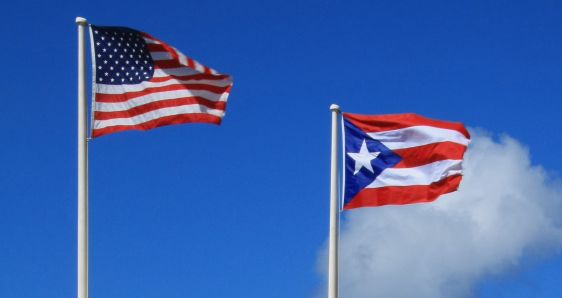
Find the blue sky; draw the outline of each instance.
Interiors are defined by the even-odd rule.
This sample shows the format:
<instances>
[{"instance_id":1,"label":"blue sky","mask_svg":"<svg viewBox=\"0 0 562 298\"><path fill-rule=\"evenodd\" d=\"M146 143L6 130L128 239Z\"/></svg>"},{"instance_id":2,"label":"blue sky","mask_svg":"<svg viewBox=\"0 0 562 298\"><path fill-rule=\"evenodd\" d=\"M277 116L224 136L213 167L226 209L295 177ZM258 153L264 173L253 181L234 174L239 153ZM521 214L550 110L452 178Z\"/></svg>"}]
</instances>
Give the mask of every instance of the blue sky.
<instances>
[{"instance_id":1,"label":"blue sky","mask_svg":"<svg viewBox=\"0 0 562 298\"><path fill-rule=\"evenodd\" d=\"M324 285L319 262L328 232L330 103L338 103L344 111L367 114L413 112L434 118L459 121L497 135L508 134L528 149L532 165L542 165L552 178L562 173L560 98L562 91L562 4L558 1L273 1L170 1L159 3L144 1L60 1L56 2L26 1L4 3L0 16L4 70L1 76L3 110L0 153L0 189L2 205L0 212L0 297L71 297L75 296L76 212L76 16L84 16L93 24L130 26L164 40L200 62L235 77L224 124L171 126L146 132L125 132L97 139L90 144L90 297L313 297ZM512 267L478 277L471 292L477 297L559 297L561 292L562 258L558 247L542 257L523 254Z\"/></svg>"}]
</instances>

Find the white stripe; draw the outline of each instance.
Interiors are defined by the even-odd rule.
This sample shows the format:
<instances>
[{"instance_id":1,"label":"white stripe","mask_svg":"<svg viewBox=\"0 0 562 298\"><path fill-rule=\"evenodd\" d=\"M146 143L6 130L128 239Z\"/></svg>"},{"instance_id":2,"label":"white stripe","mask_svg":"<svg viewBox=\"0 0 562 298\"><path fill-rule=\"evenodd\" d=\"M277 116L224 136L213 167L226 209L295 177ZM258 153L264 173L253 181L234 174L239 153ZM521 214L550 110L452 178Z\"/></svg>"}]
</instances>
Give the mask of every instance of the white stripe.
<instances>
[{"instance_id":1,"label":"white stripe","mask_svg":"<svg viewBox=\"0 0 562 298\"><path fill-rule=\"evenodd\" d=\"M367 134L374 139L382 142L387 147L392 150L415 147L440 142L454 142L465 146L469 144L470 140L466 138L463 134L455 130L439 128L430 126L411 126L411 127L381 132L371 132Z\"/></svg>"},{"instance_id":2,"label":"white stripe","mask_svg":"<svg viewBox=\"0 0 562 298\"><path fill-rule=\"evenodd\" d=\"M195 67L196 70L202 72L206 71L205 70L204 66L198 62L196 61L194 61Z\"/></svg>"},{"instance_id":3,"label":"white stripe","mask_svg":"<svg viewBox=\"0 0 562 298\"><path fill-rule=\"evenodd\" d=\"M207 80L203 79L199 80L196 79L184 80L171 79L167 81L161 82L154 82L144 81L138 84L125 85L119 85L97 84L96 87L96 92L103 94L122 94L128 92L135 92L144 90L148 88L160 87L173 85L192 84L201 84L219 87L225 87L232 84L232 80L229 78L218 80Z\"/></svg>"},{"instance_id":4,"label":"white stripe","mask_svg":"<svg viewBox=\"0 0 562 298\"><path fill-rule=\"evenodd\" d=\"M179 76L184 76L197 74L201 74L201 72L200 72L188 67L181 67L179 68L158 69L155 69L153 77L159 78L160 77L164 77L172 75Z\"/></svg>"},{"instance_id":5,"label":"white stripe","mask_svg":"<svg viewBox=\"0 0 562 298\"><path fill-rule=\"evenodd\" d=\"M171 53L165 52L150 52L150 54L152 58L154 61L163 60L171 60L174 58L169 54Z\"/></svg>"},{"instance_id":6,"label":"white stripe","mask_svg":"<svg viewBox=\"0 0 562 298\"><path fill-rule=\"evenodd\" d=\"M387 168L366 188L377 188L389 186L427 185L441 180L449 176L463 173L462 172L462 160L440 160L432 163L417 167L407 168Z\"/></svg>"},{"instance_id":7,"label":"white stripe","mask_svg":"<svg viewBox=\"0 0 562 298\"><path fill-rule=\"evenodd\" d=\"M186 55L185 55L176 48L174 47L172 47L176 52L179 58L180 63L189 67L188 63L188 59ZM194 62L195 68L195 69L201 72L205 72L205 66L197 61L190 59ZM209 68L210 72L213 74L217 74L217 72L213 69Z\"/></svg>"},{"instance_id":8,"label":"white stripe","mask_svg":"<svg viewBox=\"0 0 562 298\"><path fill-rule=\"evenodd\" d=\"M201 105L187 105L177 107L165 108L149 112L129 118L119 118L107 120L96 120L94 124L94 129L101 129L107 127L120 125L131 126L137 125L143 123L156 119L168 116L184 114L208 114L220 117L224 116L224 111L221 110L211 109Z\"/></svg>"},{"instance_id":9,"label":"white stripe","mask_svg":"<svg viewBox=\"0 0 562 298\"><path fill-rule=\"evenodd\" d=\"M155 40L145 37L142 38L144 39L146 43L151 44L160 44L162 43Z\"/></svg>"},{"instance_id":10,"label":"white stripe","mask_svg":"<svg viewBox=\"0 0 562 298\"><path fill-rule=\"evenodd\" d=\"M187 57L182 55L183 56L179 56L178 59L180 63L180 64L185 65L186 65L187 67L188 63Z\"/></svg>"},{"instance_id":11,"label":"white stripe","mask_svg":"<svg viewBox=\"0 0 562 298\"><path fill-rule=\"evenodd\" d=\"M178 59L181 64L186 66L189 67L188 63L188 59L187 56L180 52L177 48L173 47L172 48L176 53L178 55Z\"/></svg>"},{"instance_id":12,"label":"white stripe","mask_svg":"<svg viewBox=\"0 0 562 298\"><path fill-rule=\"evenodd\" d=\"M149 103L160 101L180 98L185 97L191 97L196 96L204 98L211 101L226 101L229 93L217 94L203 90L178 90L176 91L172 91L158 92L134 98L124 102L111 103L101 102L95 102L94 107L95 111L110 112L119 111L123 111Z\"/></svg>"}]
</instances>

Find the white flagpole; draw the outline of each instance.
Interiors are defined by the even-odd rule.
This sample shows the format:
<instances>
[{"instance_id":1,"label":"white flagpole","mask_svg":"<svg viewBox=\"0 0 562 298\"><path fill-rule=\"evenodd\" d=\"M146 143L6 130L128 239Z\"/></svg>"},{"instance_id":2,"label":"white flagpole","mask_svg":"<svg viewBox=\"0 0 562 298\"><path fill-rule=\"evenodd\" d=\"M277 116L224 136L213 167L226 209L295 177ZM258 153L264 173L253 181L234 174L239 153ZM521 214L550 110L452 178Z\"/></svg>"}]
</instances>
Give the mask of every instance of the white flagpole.
<instances>
[{"instance_id":1,"label":"white flagpole","mask_svg":"<svg viewBox=\"0 0 562 298\"><path fill-rule=\"evenodd\" d=\"M87 121L85 75L86 68L85 55L85 45L84 32L87 25L87 19L78 16L75 21L78 26L78 208L77 231L77 298L88 298L88 168L87 133Z\"/></svg>"},{"instance_id":2,"label":"white flagpole","mask_svg":"<svg viewBox=\"0 0 562 298\"><path fill-rule=\"evenodd\" d=\"M331 170L330 201L330 218L329 241L329 258L328 281L328 298L338 298L338 248L339 210L338 195L337 174L338 170L337 155L338 123L338 118L340 111L338 105L333 104L329 107L332 113L331 153Z\"/></svg>"}]
</instances>

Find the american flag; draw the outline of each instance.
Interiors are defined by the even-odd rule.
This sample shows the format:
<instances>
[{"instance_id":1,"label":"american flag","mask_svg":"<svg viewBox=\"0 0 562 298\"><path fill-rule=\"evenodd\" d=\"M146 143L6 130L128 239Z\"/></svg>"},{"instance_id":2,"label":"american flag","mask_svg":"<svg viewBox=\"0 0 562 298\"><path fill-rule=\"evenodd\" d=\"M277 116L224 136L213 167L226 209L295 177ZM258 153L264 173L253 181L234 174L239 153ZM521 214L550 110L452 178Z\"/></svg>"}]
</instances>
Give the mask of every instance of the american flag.
<instances>
[{"instance_id":1,"label":"american flag","mask_svg":"<svg viewBox=\"0 0 562 298\"><path fill-rule=\"evenodd\" d=\"M227 98L232 86L231 76L221 74L186 56L174 48L146 33L124 27L107 27L91 25L92 49L95 65L93 90L94 96L92 111L92 138L125 130L146 130L166 125L185 123L206 123L219 124L225 112Z\"/></svg>"}]
</instances>

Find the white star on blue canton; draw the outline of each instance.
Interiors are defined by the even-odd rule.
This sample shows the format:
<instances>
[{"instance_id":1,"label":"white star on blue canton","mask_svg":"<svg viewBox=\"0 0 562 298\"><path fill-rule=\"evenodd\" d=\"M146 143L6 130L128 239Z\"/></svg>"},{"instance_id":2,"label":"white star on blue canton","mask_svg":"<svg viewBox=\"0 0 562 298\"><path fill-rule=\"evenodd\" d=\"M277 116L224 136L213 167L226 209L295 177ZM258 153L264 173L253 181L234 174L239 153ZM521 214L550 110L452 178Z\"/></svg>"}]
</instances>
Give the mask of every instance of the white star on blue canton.
<instances>
[{"instance_id":1,"label":"white star on blue canton","mask_svg":"<svg viewBox=\"0 0 562 298\"><path fill-rule=\"evenodd\" d=\"M347 153L355 162L355 168L354 175L355 175L364 167L372 173L374 173L374 171L371 164L371 161L377 158L380 153L381 152L369 152L369 151L366 145L366 140L364 139L359 152L357 153Z\"/></svg>"}]
</instances>

